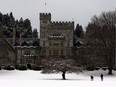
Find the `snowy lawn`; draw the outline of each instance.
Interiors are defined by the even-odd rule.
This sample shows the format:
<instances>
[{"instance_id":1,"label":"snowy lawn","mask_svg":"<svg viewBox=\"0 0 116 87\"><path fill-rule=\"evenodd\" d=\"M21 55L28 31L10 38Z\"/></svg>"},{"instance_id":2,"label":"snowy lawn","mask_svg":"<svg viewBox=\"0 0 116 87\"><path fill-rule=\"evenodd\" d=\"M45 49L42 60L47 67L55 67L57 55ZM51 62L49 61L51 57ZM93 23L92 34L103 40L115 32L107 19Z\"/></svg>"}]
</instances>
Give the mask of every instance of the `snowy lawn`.
<instances>
[{"instance_id":1,"label":"snowy lawn","mask_svg":"<svg viewBox=\"0 0 116 87\"><path fill-rule=\"evenodd\" d=\"M66 74L66 79L68 80L62 80L62 75L60 74L41 74L41 71L33 71L29 70L25 71L20 71L16 70L10 71L4 70L0 70L0 87L110 87L108 86L112 87L116 87L116 71L113 71L113 75L111 76L107 75L107 72L109 71L98 70L100 71L88 71L78 74ZM104 81L101 81L100 76L101 72L104 76ZM94 81L90 81L90 75L93 75L94 77Z\"/></svg>"}]
</instances>

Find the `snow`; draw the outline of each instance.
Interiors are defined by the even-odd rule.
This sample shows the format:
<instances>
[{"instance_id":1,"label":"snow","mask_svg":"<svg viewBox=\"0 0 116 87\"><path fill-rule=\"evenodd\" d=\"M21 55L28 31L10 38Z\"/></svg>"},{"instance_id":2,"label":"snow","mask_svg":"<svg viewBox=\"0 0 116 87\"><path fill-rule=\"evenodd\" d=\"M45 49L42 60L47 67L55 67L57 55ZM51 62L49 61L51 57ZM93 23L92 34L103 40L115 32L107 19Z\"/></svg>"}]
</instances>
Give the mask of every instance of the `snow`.
<instances>
[{"instance_id":1,"label":"snow","mask_svg":"<svg viewBox=\"0 0 116 87\"><path fill-rule=\"evenodd\" d=\"M10 71L4 70L0 70L0 87L110 87L108 86L112 87L116 87L116 71L113 71L113 75L111 76L107 75L107 72L109 71L98 70L100 71L85 71L79 74L73 74L75 73L70 74L66 74L66 79L68 80L62 80L61 74L60 73L58 74L41 74L41 71L31 71L33 70L21 71L16 70ZM104 81L101 81L100 76L101 72L104 76ZM94 77L94 81L91 81L90 79L90 75L93 75Z\"/></svg>"}]
</instances>

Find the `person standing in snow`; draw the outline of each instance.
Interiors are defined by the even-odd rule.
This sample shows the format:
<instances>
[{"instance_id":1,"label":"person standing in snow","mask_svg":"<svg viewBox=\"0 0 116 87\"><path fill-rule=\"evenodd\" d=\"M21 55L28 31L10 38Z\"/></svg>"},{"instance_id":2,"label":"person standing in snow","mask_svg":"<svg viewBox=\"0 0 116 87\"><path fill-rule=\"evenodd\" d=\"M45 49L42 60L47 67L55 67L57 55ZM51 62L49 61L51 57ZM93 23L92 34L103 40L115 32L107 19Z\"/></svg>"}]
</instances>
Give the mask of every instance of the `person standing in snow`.
<instances>
[{"instance_id":1,"label":"person standing in snow","mask_svg":"<svg viewBox=\"0 0 116 87\"><path fill-rule=\"evenodd\" d=\"M91 81L95 80L94 79L94 78L91 74L90 78L91 76Z\"/></svg>"},{"instance_id":2,"label":"person standing in snow","mask_svg":"<svg viewBox=\"0 0 116 87\"><path fill-rule=\"evenodd\" d=\"M101 81L103 81L103 74L101 74L100 77L101 77Z\"/></svg>"}]
</instances>

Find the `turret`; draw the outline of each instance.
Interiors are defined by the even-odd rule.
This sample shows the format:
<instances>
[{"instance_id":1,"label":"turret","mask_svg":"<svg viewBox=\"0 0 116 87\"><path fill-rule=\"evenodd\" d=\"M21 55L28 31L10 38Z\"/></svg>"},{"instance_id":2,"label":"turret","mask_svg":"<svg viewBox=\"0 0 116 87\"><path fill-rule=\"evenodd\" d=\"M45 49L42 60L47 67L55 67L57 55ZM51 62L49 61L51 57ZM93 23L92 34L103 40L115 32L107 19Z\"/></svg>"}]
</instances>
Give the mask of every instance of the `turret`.
<instances>
[{"instance_id":1,"label":"turret","mask_svg":"<svg viewBox=\"0 0 116 87\"><path fill-rule=\"evenodd\" d=\"M47 38L45 36L46 34L46 29L47 31L49 24L50 26L51 20L51 13L40 13L40 46L45 46L43 45L47 42L43 41Z\"/></svg>"},{"instance_id":2,"label":"turret","mask_svg":"<svg viewBox=\"0 0 116 87\"><path fill-rule=\"evenodd\" d=\"M51 13L40 13L40 20L50 20L51 22Z\"/></svg>"},{"instance_id":3,"label":"turret","mask_svg":"<svg viewBox=\"0 0 116 87\"><path fill-rule=\"evenodd\" d=\"M47 27L47 25L49 25L51 21L51 13L40 13L40 29L43 29Z\"/></svg>"}]
</instances>

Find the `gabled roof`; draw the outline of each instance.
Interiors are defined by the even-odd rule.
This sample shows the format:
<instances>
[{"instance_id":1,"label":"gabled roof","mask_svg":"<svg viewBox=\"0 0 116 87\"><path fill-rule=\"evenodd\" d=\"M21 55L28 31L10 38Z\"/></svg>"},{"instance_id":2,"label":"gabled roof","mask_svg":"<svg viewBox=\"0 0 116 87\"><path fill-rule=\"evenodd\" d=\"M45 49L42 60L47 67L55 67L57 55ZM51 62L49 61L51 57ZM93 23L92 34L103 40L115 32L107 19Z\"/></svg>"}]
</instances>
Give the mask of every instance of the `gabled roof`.
<instances>
[{"instance_id":1,"label":"gabled roof","mask_svg":"<svg viewBox=\"0 0 116 87\"><path fill-rule=\"evenodd\" d=\"M39 42L38 44L37 41L33 41L35 42L31 45L35 46L39 46Z\"/></svg>"},{"instance_id":2,"label":"gabled roof","mask_svg":"<svg viewBox=\"0 0 116 87\"><path fill-rule=\"evenodd\" d=\"M19 43L16 41L14 45L15 46L19 46Z\"/></svg>"},{"instance_id":3,"label":"gabled roof","mask_svg":"<svg viewBox=\"0 0 116 87\"><path fill-rule=\"evenodd\" d=\"M29 44L25 41L24 41L21 46L29 46Z\"/></svg>"},{"instance_id":4,"label":"gabled roof","mask_svg":"<svg viewBox=\"0 0 116 87\"><path fill-rule=\"evenodd\" d=\"M7 44L15 51L15 49L6 38L4 38L4 42L5 40Z\"/></svg>"},{"instance_id":5,"label":"gabled roof","mask_svg":"<svg viewBox=\"0 0 116 87\"><path fill-rule=\"evenodd\" d=\"M39 46L39 39L35 38L22 38L22 45L21 46L24 44L26 46ZM15 46L20 46L20 38L16 38L15 43L14 47ZM13 46L13 38L7 38L11 45ZM29 45L27 45L27 44L28 44Z\"/></svg>"}]
</instances>

